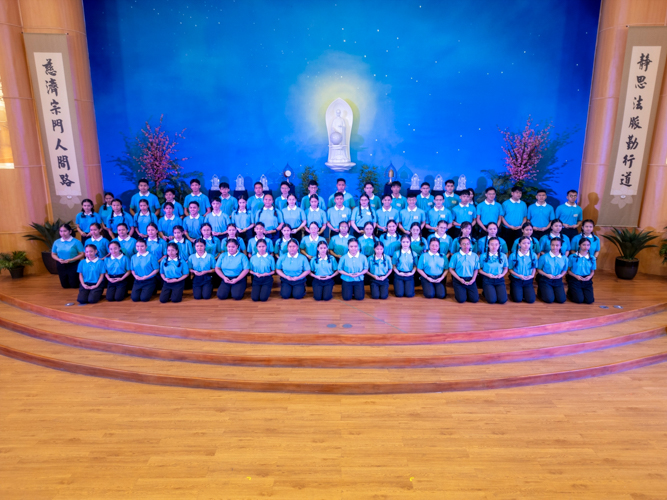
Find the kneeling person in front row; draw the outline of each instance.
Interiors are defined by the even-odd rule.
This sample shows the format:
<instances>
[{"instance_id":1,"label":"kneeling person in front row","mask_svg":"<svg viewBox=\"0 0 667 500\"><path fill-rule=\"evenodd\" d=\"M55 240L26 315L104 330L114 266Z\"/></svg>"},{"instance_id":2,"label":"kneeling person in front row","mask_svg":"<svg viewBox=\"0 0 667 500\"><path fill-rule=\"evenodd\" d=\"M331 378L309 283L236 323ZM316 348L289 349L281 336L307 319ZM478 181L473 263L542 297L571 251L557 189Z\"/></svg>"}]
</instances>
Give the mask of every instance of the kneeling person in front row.
<instances>
[{"instance_id":1,"label":"kneeling person in front row","mask_svg":"<svg viewBox=\"0 0 667 500\"><path fill-rule=\"evenodd\" d=\"M288 299L293 297L295 299L301 299L305 296L306 290L306 278L310 273L310 265L307 258L299 252L299 244L297 240L292 238L287 245L287 253L280 256L276 266L276 272L281 278L281 285L280 294L283 299Z\"/></svg>"},{"instance_id":2,"label":"kneeling person in front row","mask_svg":"<svg viewBox=\"0 0 667 500\"><path fill-rule=\"evenodd\" d=\"M590 252L591 245L589 239L582 239L579 243L579 248L578 252L573 252L569 257L569 268L567 277L568 287L568 297L573 302L590 304L594 303L593 283L592 279L595 273L596 267L596 259Z\"/></svg>"},{"instance_id":3,"label":"kneeling person in front row","mask_svg":"<svg viewBox=\"0 0 667 500\"><path fill-rule=\"evenodd\" d=\"M135 243L136 253L131 258L131 270L135 280L131 294L132 301L136 302L140 301L145 302L149 301L156 289L156 276L159 272L160 266L155 256L147 251L147 246L145 240L141 239Z\"/></svg>"},{"instance_id":4,"label":"kneeling person in front row","mask_svg":"<svg viewBox=\"0 0 667 500\"><path fill-rule=\"evenodd\" d=\"M317 301L328 301L332 299L333 288L334 284L334 278L338 273L338 264L335 257L329 254L329 249L326 241L322 240L317 243L316 253L315 257L310 260L310 267L311 271L310 275L312 278L313 298Z\"/></svg>"},{"instance_id":5,"label":"kneeling person in front row","mask_svg":"<svg viewBox=\"0 0 667 500\"><path fill-rule=\"evenodd\" d=\"M172 242L167 245L167 257L163 259L160 265L160 273L163 283L159 299L161 303L173 302L176 303L181 302L185 285L185 279L190 275L190 270L186 261L181 258L178 245ZM199 240L200 249L203 244L201 239Z\"/></svg>"},{"instance_id":6,"label":"kneeling person in front row","mask_svg":"<svg viewBox=\"0 0 667 500\"><path fill-rule=\"evenodd\" d=\"M78 263L78 269L80 284L77 300L80 304L93 304L98 302L101 298L104 288L105 264L102 260L98 258L96 245L91 244L87 244L84 250L85 258Z\"/></svg>"},{"instance_id":7,"label":"kneeling person in front row","mask_svg":"<svg viewBox=\"0 0 667 500\"><path fill-rule=\"evenodd\" d=\"M250 273L252 277L251 299L256 302L259 301L264 302L268 301L273 285L273 276L275 273L275 262L274 258L268 251L268 244L271 240L261 239L256 242L257 252L249 259L250 269Z\"/></svg>"},{"instance_id":8,"label":"kneeling person in front row","mask_svg":"<svg viewBox=\"0 0 667 500\"><path fill-rule=\"evenodd\" d=\"M505 282L505 276L508 271L508 258L501 250L500 238L494 236L490 236L485 244L486 251L480 255L480 268L479 272L483 277L482 284L485 298L489 304L503 304L507 302L507 292ZM489 224L488 228L493 226Z\"/></svg>"},{"instance_id":9,"label":"kneeling person in front row","mask_svg":"<svg viewBox=\"0 0 667 500\"><path fill-rule=\"evenodd\" d=\"M417 270L421 277L421 281L424 297L428 299L433 298L444 299L446 295L445 281L448 270L448 258L444 255L440 254L440 246L438 238L432 238L429 243L429 250L425 253L421 254L418 261Z\"/></svg>"},{"instance_id":10,"label":"kneeling person in front row","mask_svg":"<svg viewBox=\"0 0 667 500\"><path fill-rule=\"evenodd\" d=\"M347 301L352 299L363 300L365 295L364 284L364 276L368 270L368 261L366 257L360 250L358 242L355 238L351 238L348 243L348 252L344 254L341 258L338 266L338 270L341 275L342 283L342 298Z\"/></svg>"},{"instance_id":11,"label":"kneeling person in front row","mask_svg":"<svg viewBox=\"0 0 667 500\"><path fill-rule=\"evenodd\" d=\"M537 256L533 252L531 247L532 243L530 238L522 235L519 239L519 244L516 251L512 253L509 258L510 280L510 294L513 302L519 302L534 303L536 297L533 282L537 266Z\"/></svg>"},{"instance_id":12,"label":"kneeling person in front row","mask_svg":"<svg viewBox=\"0 0 667 500\"><path fill-rule=\"evenodd\" d=\"M216 263L216 273L222 280L217 293L217 297L221 300L225 300L231 297L235 300L242 300L247 286L247 275L249 271L249 262L247 256L240 251L238 240L231 238L226 241L227 251L221 254Z\"/></svg>"},{"instance_id":13,"label":"kneeling person in front row","mask_svg":"<svg viewBox=\"0 0 667 500\"><path fill-rule=\"evenodd\" d=\"M479 256L471 249L471 240L465 236L459 237L460 250L452 254L449 263L449 268L453 278L453 285L456 301L460 303L469 302L475 303L479 301L479 295L476 280L479 268Z\"/></svg>"},{"instance_id":14,"label":"kneeling person in front row","mask_svg":"<svg viewBox=\"0 0 667 500\"><path fill-rule=\"evenodd\" d=\"M374 247L374 254L368 258L369 271L367 273L371 280L370 284L371 298L384 300L388 298L389 290L389 277L393 271L393 265L392 260L389 256L385 254L385 248L382 241L376 241ZM392 222L395 231L396 224Z\"/></svg>"},{"instance_id":15,"label":"kneeling person in front row","mask_svg":"<svg viewBox=\"0 0 667 500\"><path fill-rule=\"evenodd\" d=\"M562 255L561 249L562 241L560 238L553 238L550 243L550 251L542 255L538 261L538 293L541 300L546 303L563 303L567 300L562 278L567 273L568 265L568 261L566 257Z\"/></svg>"}]
</instances>

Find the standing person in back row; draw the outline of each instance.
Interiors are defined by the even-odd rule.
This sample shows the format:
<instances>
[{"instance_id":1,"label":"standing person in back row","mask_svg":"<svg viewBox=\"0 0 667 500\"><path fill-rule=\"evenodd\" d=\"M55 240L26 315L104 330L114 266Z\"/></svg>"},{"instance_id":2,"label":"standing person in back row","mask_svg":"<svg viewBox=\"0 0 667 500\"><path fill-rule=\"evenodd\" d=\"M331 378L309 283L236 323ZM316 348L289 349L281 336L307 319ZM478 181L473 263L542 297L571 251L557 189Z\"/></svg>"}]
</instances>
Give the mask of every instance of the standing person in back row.
<instances>
[{"instance_id":1,"label":"standing person in back row","mask_svg":"<svg viewBox=\"0 0 667 500\"><path fill-rule=\"evenodd\" d=\"M543 189L539 189L536 194L536 202L528 207L528 211L527 215L528 221L533 225L533 236L538 240L543 236L548 234L552 221L556 218L553 207L547 203L547 192Z\"/></svg>"},{"instance_id":2,"label":"standing person in back row","mask_svg":"<svg viewBox=\"0 0 667 500\"><path fill-rule=\"evenodd\" d=\"M147 179L139 179L138 186L139 191L132 196L129 208L132 215L138 213L140 209L139 204L139 200L145 199L148 203L149 211L159 217L161 207L158 199L156 195L149 192L149 184Z\"/></svg>"},{"instance_id":3,"label":"standing person in back row","mask_svg":"<svg viewBox=\"0 0 667 500\"><path fill-rule=\"evenodd\" d=\"M528 208L525 202L521 200L522 194L522 190L518 185L511 188L511 197L503 203L502 231L502 235L506 242L508 248L512 248L515 241L522 236L522 231L521 226L527 219Z\"/></svg>"},{"instance_id":4,"label":"standing person in back row","mask_svg":"<svg viewBox=\"0 0 667 500\"><path fill-rule=\"evenodd\" d=\"M336 183L337 189L336 193L332 194L329 198L328 203L328 207L331 208L335 205L335 196L340 192L343 196L343 205L351 210L356 206L355 201L351 194L346 192L346 182L344 178L339 178Z\"/></svg>"},{"instance_id":5,"label":"standing person in back row","mask_svg":"<svg viewBox=\"0 0 667 500\"><path fill-rule=\"evenodd\" d=\"M199 208L199 214L203 216L207 215L211 210L211 205L207 195L204 194L200 191L201 185L200 181L195 178L190 181L190 187L192 192L186 196L183 204L185 209L187 208L192 201L197 201Z\"/></svg>"},{"instance_id":6,"label":"standing person in back row","mask_svg":"<svg viewBox=\"0 0 667 500\"><path fill-rule=\"evenodd\" d=\"M578 192L575 190L570 190L567 194L567 201L563 204L557 207L555 214L555 218L561 220L563 227L562 233L571 239L579 233L583 217L583 212L580 206L577 205Z\"/></svg>"}]
</instances>

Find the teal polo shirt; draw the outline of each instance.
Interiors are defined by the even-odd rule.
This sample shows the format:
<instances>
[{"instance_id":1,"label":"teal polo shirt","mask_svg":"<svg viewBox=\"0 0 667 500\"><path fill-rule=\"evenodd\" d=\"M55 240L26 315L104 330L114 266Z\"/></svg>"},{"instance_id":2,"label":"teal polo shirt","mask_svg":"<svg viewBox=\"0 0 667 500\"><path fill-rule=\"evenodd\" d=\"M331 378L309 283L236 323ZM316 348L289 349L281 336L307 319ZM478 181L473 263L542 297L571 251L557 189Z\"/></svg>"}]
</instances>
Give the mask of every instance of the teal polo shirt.
<instances>
[{"instance_id":1,"label":"teal polo shirt","mask_svg":"<svg viewBox=\"0 0 667 500\"><path fill-rule=\"evenodd\" d=\"M448 225L452 223L453 217L452 212L443 206L439 211L436 207L434 207L428 211L427 215L428 225L433 227L437 227L438 222L441 220L445 220Z\"/></svg>"},{"instance_id":2,"label":"teal polo shirt","mask_svg":"<svg viewBox=\"0 0 667 500\"><path fill-rule=\"evenodd\" d=\"M569 256L569 270L574 274L584 277L590 275L592 271L596 270L596 258L589 253L586 257L582 257L578 252Z\"/></svg>"},{"instance_id":3,"label":"teal polo shirt","mask_svg":"<svg viewBox=\"0 0 667 500\"><path fill-rule=\"evenodd\" d=\"M124 274L130 270L130 261L126 255L122 254L119 258L115 258L110 255L104 261L107 275L108 274L111 276L119 276Z\"/></svg>"},{"instance_id":4,"label":"teal polo shirt","mask_svg":"<svg viewBox=\"0 0 667 500\"><path fill-rule=\"evenodd\" d=\"M580 206L578 205L571 206L566 203L557 207L555 214L555 218L560 219L563 224L572 225L576 225L583 221L583 212Z\"/></svg>"},{"instance_id":5,"label":"teal polo shirt","mask_svg":"<svg viewBox=\"0 0 667 500\"><path fill-rule=\"evenodd\" d=\"M452 254L449 263L449 268L454 270L459 277L464 278L469 278L473 276L475 270L479 270L479 257L475 252L471 251L467 254L463 254L460 250Z\"/></svg>"},{"instance_id":6,"label":"teal polo shirt","mask_svg":"<svg viewBox=\"0 0 667 500\"><path fill-rule=\"evenodd\" d=\"M88 238L83 246L93 245L97 248L98 252L97 257L102 258L106 257L109 253L108 246L109 240L101 236L96 240L91 237Z\"/></svg>"},{"instance_id":7,"label":"teal polo shirt","mask_svg":"<svg viewBox=\"0 0 667 500\"><path fill-rule=\"evenodd\" d=\"M155 270L159 271L160 267L156 258L148 252L143 255L136 254L131 257L131 268L133 272L137 275L141 277L145 277Z\"/></svg>"},{"instance_id":8,"label":"teal polo shirt","mask_svg":"<svg viewBox=\"0 0 667 500\"><path fill-rule=\"evenodd\" d=\"M483 225L485 226L491 222L498 223L499 217L504 215L503 206L499 203L495 201L489 204L486 200L478 204L477 209L477 213Z\"/></svg>"},{"instance_id":9,"label":"teal polo shirt","mask_svg":"<svg viewBox=\"0 0 667 500\"><path fill-rule=\"evenodd\" d=\"M234 196L230 195L226 198L220 195L221 205L221 210L225 215L230 216L232 212L238 209L238 200Z\"/></svg>"},{"instance_id":10,"label":"teal polo shirt","mask_svg":"<svg viewBox=\"0 0 667 500\"><path fill-rule=\"evenodd\" d=\"M150 212L143 214L141 212L137 212L134 217L134 227L138 230L140 234L147 234L147 227L150 222L155 223L157 226L158 220L154 213Z\"/></svg>"},{"instance_id":11,"label":"teal polo shirt","mask_svg":"<svg viewBox=\"0 0 667 500\"><path fill-rule=\"evenodd\" d=\"M240 230L245 230L254 223L254 219L252 211L246 210L242 212L238 210L233 212L230 218L231 222Z\"/></svg>"},{"instance_id":12,"label":"teal polo shirt","mask_svg":"<svg viewBox=\"0 0 667 500\"><path fill-rule=\"evenodd\" d=\"M77 269L77 272L81 274L85 283L88 284L96 284L100 277L105 274L106 270L105 263L99 258L92 260L86 258L79 261Z\"/></svg>"},{"instance_id":13,"label":"teal polo shirt","mask_svg":"<svg viewBox=\"0 0 667 500\"><path fill-rule=\"evenodd\" d=\"M385 252L380 259L376 258L374 254L368 258L369 272L376 276L384 276L392 269L393 265L392 259Z\"/></svg>"},{"instance_id":14,"label":"teal polo shirt","mask_svg":"<svg viewBox=\"0 0 667 500\"><path fill-rule=\"evenodd\" d=\"M300 250L305 250L309 256L314 257L317 255L317 248L320 242L327 242L324 238L320 236L316 236L314 241L309 234L301 240L300 247L299 245ZM284 253L288 252L286 248Z\"/></svg>"},{"instance_id":15,"label":"teal polo shirt","mask_svg":"<svg viewBox=\"0 0 667 500\"><path fill-rule=\"evenodd\" d=\"M216 263L216 268L221 269L222 273L228 278L235 278L241 274L244 270L249 269L249 261L246 255L239 250L235 255L231 255L228 253L221 254Z\"/></svg>"},{"instance_id":16,"label":"teal polo shirt","mask_svg":"<svg viewBox=\"0 0 667 500\"><path fill-rule=\"evenodd\" d=\"M248 252L252 255L257 254L257 242L263 239L267 246L267 253L274 253L274 248L273 241L269 239L265 238L259 239L255 236L248 241ZM244 249L240 249L243 251Z\"/></svg>"},{"instance_id":17,"label":"teal polo shirt","mask_svg":"<svg viewBox=\"0 0 667 500\"><path fill-rule=\"evenodd\" d=\"M313 222L317 223L320 228L324 227L328 221L327 214L324 209L318 207L315 211L310 208L305 211L307 227Z\"/></svg>"},{"instance_id":18,"label":"teal polo shirt","mask_svg":"<svg viewBox=\"0 0 667 500\"><path fill-rule=\"evenodd\" d=\"M452 211L454 207L460 204L460 198L457 194L453 193L450 197L446 192L444 194L443 192L444 201L443 205L448 209Z\"/></svg>"},{"instance_id":19,"label":"teal polo shirt","mask_svg":"<svg viewBox=\"0 0 667 500\"><path fill-rule=\"evenodd\" d=\"M497 275L502 274L503 270L508 267L508 259L506 255L502 252L494 254L486 253L482 253L479 257L481 270L488 274Z\"/></svg>"},{"instance_id":20,"label":"teal polo shirt","mask_svg":"<svg viewBox=\"0 0 667 500\"><path fill-rule=\"evenodd\" d=\"M231 220L227 214L221 210L220 213L216 214L212 212L208 213L204 218L204 222L208 223L211 227L213 233L222 233L227 231L227 228L231 221Z\"/></svg>"},{"instance_id":21,"label":"teal polo shirt","mask_svg":"<svg viewBox=\"0 0 667 500\"><path fill-rule=\"evenodd\" d=\"M387 224L390 220L394 220L398 224L400 219L398 210L392 206L389 210L385 210L383 206L376 211L376 220L378 225L386 228Z\"/></svg>"},{"instance_id":22,"label":"teal polo shirt","mask_svg":"<svg viewBox=\"0 0 667 500\"><path fill-rule=\"evenodd\" d=\"M462 237L458 237L454 239L453 239L452 243L450 246L450 252L453 254L460 251L461 247L460 246L460 238ZM478 247L477 241L475 238L469 237L471 245L471 252L476 253L477 253Z\"/></svg>"},{"instance_id":23,"label":"teal polo shirt","mask_svg":"<svg viewBox=\"0 0 667 500\"><path fill-rule=\"evenodd\" d=\"M229 239L230 238L224 238L224 239L220 241L219 247L219 251L223 253L227 252L227 243ZM237 238L236 239L237 241L239 246L238 250L241 252L246 252L246 245L243 239Z\"/></svg>"},{"instance_id":24,"label":"teal polo shirt","mask_svg":"<svg viewBox=\"0 0 667 500\"><path fill-rule=\"evenodd\" d=\"M393 194L391 203L392 207L396 209L399 213L399 215L401 211L407 207L407 199L401 195L398 196L400 197L393 197Z\"/></svg>"},{"instance_id":25,"label":"teal polo shirt","mask_svg":"<svg viewBox=\"0 0 667 500\"><path fill-rule=\"evenodd\" d=\"M192 243L186 239L179 241L174 240L172 242L177 244L179 248L179 258L187 259L194 251Z\"/></svg>"},{"instance_id":26,"label":"teal polo shirt","mask_svg":"<svg viewBox=\"0 0 667 500\"><path fill-rule=\"evenodd\" d=\"M189 237L195 239L201 237L201 226L204 222L204 217L199 214L195 217L188 215L183 220L183 226Z\"/></svg>"},{"instance_id":27,"label":"teal polo shirt","mask_svg":"<svg viewBox=\"0 0 667 500\"><path fill-rule=\"evenodd\" d=\"M285 275L292 277L297 277L306 271L310 271L310 265L308 260L302 253L298 253L293 257L287 253L280 256L276 265L276 270L282 270Z\"/></svg>"},{"instance_id":28,"label":"teal polo shirt","mask_svg":"<svg viewBox=\"0 0 667 500\"><path fill-rule=\"evenodd\" d=\"M307 195L302 198L301 203L301 207L306 213L310 208L310 195ZM324 211L328 208L326 203L323 197L319 195L317 195L318 199L318 208L320 208L320 210Z\"/></svg>"},{"instance_id":29,"label":"teal polo shirt","mask_svg":"<svg viewBox=\"0 0 667 500\"><path fill-rule=\"evenodd\" d=\"M527 216L528 209L524 201L520 200L516 203L510 199L509 199L504 202L502 206L504 211L504 218L506 222L510 225L515 226L521 226Z\"/></svg>"},{"instance_id":30,"label":"teal polo shirt","mask_svg":"<svg viewBox=\"0 0 667 500\"><path fill-rule=\"evenodd\" d=\"M181 203L177 201L173 201L172 203L174 207L173 214L174 215L180 218L184 215L184 211L183 207ZM164 204L163 202L161 209L160 215L163 216L165 215L164 208Z\"/></svg>"},{"instance_id":31,"label":"teal polo shirt","mask_svg":"<svg viewBox=\"0 0 667 500\"><path fill-rule=\"evenodd\" d=\"M112 213L108 218L105 223L106 226L111 229L114 234L117 234L117 228L120 223L125 223L130 231L134 224L134 219L129 213L125 212L121 215L115 215Z\"/></svg>"},{"instance_id":32,"label":"teal polo shirt","mask_svg":"<svg viewBox=\"0 0 667 500\"><path fill-rule=\"evenodd\" d=\"M168 236L173 236L173 228L178 225L181 225L182 221L180 218L173 214L171 219L168 219L165 217L160 218L158 222L158 229L163 235Z\"/></svg>"},{"instance_id":33,"label":"teal polo shirt","mask_svg":"<svg viewBox=\"0 0 667 500\"><path fill-rule=\"evenodd\" d=\"M400 241L401 237L396 232L393 236L388 233L385 233L380 236L380 240L384 246L384 250L385 254L389 256L393 256L400 248Z\"/></svg>"},{"instance_id":34,"label":"teal polo shirt","mask_svg":"<svg viewBox=\"0 0 667 500\"><path fill-rule=\"evenodd\" d=\"M477 242L476 247L476 253L481 254L487 252L488 248L487 247L487 242L489 238L488 236L484 236ZM502 237L496 236L498 238L500 245L500 252L505 254L509 253L508 247L506 242Z\"/></svg>"},{"instance_id":35,"label":"teal polo shirt","mask_svg":"<svg viewBox=\"0 0 667 500\"><path fill-rule=\"evenodd\" d=\"M264 207L260 209L256 212L255 219L255 223L262 222L264 225L267 231L271 231L277 229L278 226L283 223L283 217L281 211L275 207L269 208Z\"/></svg>"},{"instance_id":36,"label":"teal polo shirt","mask_svg":"<svg viewBox=\"0 0 667 500\"><path fill-rule=\"evenodd\" d=\"M549 233L544 235L539 241L539 248L540 252L549 252L551 247L551 240L556 237L553 233ZM562 241L561 248L561 253L566 254L571 248L571 246L569 237L561 232L558 236Z\"/></svg>"},{"instance_id":37,"label":"teal polo shirt","mask_svg":"<svg viewBox=\"0 0 667 500\"><path fill-rule=\"evenodd\" d=\"M216 262L214 258L211 254L206 251L203 256L199 256L199 254L195 253L189 256L187 261L188 267L194 271L198 271L199 272L213 270L215 267Z\"/></svg>"},{"instance_id":38,"label":"teal polo shirt","mask_svg":"<svg viewBox=\"0 0 667 500\"><path fill-rule=\"evenodd\" d=\"M429 277L440 277L448 267L448 259L439 253L433 254L430 251L422 254L419 258L418 265L417 264L418 269L423 270Z\"/></svg>"},{"instance_id":39,"label":"teal polo shirt","mask_svg":"<svg viewBox=\"0 0 667 500\"><path fill-rule=\"evenodd\" d=\"M268 253L262 256L257 253L250 258L249 262L249 266L250 270L256 273L260 274L264 274L269 273L275 270L275 260L273 256Z\"/></svg>"},{"instance_id":40,"label":"teal polo shirt","mask_svg":"<svg viewBox=\"0 0 667 500\"><path fill-rule=\"evenodd\" d=\"M531 250L535 253L540 253L541 251L541 246L539 241L536 237L531 237ZM519 245L519 239L515 240L511 249L511 253L515 252Z\"/></svg>"},{"instance_id":41,"label":"teal polo shirt","mask_svg":"<svg viewBox=\"0 0 667 500\"><path fill-rule=\"evenodd\" d=\"M183 205L184 205L184 209L189 215L189 202L196 201L199 205L199 213L203 216L209 208L211 208L210 202L208 196L201 193L194 195L191 193L186 196Z\"/></svg>"},{"instance_id":42,"label":"teal polo shirt","mask_svg":"<svg viewBox=\"0 0 667 500\"><path fill-rule=\"evenodd\" d=\"M82 231L88 233L90 229L90 224L94 223L102 224L102 219L99 213L92 212L91 214L87 215L80 211L76 216L75 223L80 227Z\"/></svg>"},{"instance_id":43,"label":"teal polo shirt","mask_svg":"<svg viewBox=\"0 0 667 500\"><path fill-rule=\"evenodd\" d=\"M418 256L412 250L405 252L401 249L394 254L393 259L393 264L397 269L399 271L404 273L411 272L418 263Z\"/></svg>"},{"instance_id":44,"label":"teal polo shirt","mask_svg":"<svg viewBox=\"0 0 667 500\"><path fill-rule=\"evenodd\" d=\"M288 207L282 208L282 214L283 222L289 225L293 229L295 229L301 225L306 219L305 213L302 209L297 206L295 206L293 210Z\"/></svg>"},{"instance_id":45,"label":"teal polo shirt","mask_svg":"<svg viewBox=\"0 0 667 500\"><path fill-rule=\"evenodd\" d=\"M429 194L429 196L425 197L420 193L417 197L417 207L422 210L426 213L434 206L434 197Z\"/></svg>"},{"instance_id":46,"label":"teal polo shirt","mask_svg":"<svg viewBox=\"0 0 667 500\"><path fill-rule=\"evenodd\" d=\"M413 223L417 223L421 224L425 223L426 219L426 215L424 211L416 207L411 211L408 207L400 212L399 217L400 222L405 230L409 231L409 230Z\"/></svg>"},{"instance_id":47,"label":"teal polo shirt","mask_svg":"<svg viewBox=\"0 0 667 500\"><path fill-rule=\"evenodd\" d=\"M348 245L351 238L349 233L344 237L338 233L330 238L329 247L334 253L338 255L342 255L348 252Z\"/></svg>"},{"instance_id":48,"label":"teal polo shirt","mask_svg":"<svg viewBox=\"0 0 667 500\"><path fill-rule=\"evenodd\" d=\"M367 257L360 252L358 252L356 256L353 256L348 252L341 257L338 268L348 273L358 273L368 269L368 262ZM364 278L363 275L353 278L345 275L341 275L342 281L351 282L363 282Z\"/></svg>"},{"instance_id":49,"label":"teal polo shirt","mask_svg":"<svg viewBox=\"0 0 667 500\"><path fill-rule=\"evenodd\" d=\"M526 255L522 254L519 250L519 252L511 253L509 257L509 269L514 270L518 274L522 276L527 276L531 274L533 270L537 267L538 261L536 254L531 251Z\"/></svg>"},{"instance_id":50,"label":"teal polo shirt","mask_svg":"<svg viewBox=\"0 0 667 500\"><path fill-rule=\"evenodd\" d=\"M594 254L595 253L600 251L600 239L595 235L585 236L581 233L572 238L570 245L570 250L575 251L579 251L579 244L582 239L586 238L590 243L590 253Z\"/></svg>"},{"instance_id":51,"label":"teal polo shirt","mask_svg":"<svg viewBox=\"0 0 667 500\"><path fill-rule=\"evenodd\" d=\"M213 237L209 238L204 238L205 244L205 251L215 257L220 251L220 241L216 238Z\"/></svg>"},{"instance_id":52,"label":"teal polo shirt","mask_svg":"<svg viewBox=\"0 0 667 500\"><path fill-rule=\"evenodd\" d=\"M476 218L477 214L475 206L471 203L467 203L469 204L465 206L458 204L451 209L455 220L459 225L463 222L471 222Z\"/></svg>"},{"instance_id":53,"label":"teal polo shirt","mask_svg":"<svg viewBox=\"0 0 667 500\"><path fill-rule=\"evenodd\" d=\"M338 264L334 256L329 255L325 258L316 257L310 260L310 264L311 272L317 276L331 276L338 268Z\"/></svg>"},{"instance_id":54,"label":"teal polo shirt","mask_svg":"<svg viewBox=\"0 0 667 500\"><path fill-rule=\"evenodd\" d=\"M354 198L346 190L343 194L344 198L343 199L343 206L348 207L351 211L356 205ZM328 202L328 207L331 208L335 206L335 197L336 192L329 197Z\"/></svg>"},{"instance_id":55,"label":"teal polo shirt","mask_svg":"<svg viewBox=\"0 0 667 500\"><path fill-rule=\"evenodd\" d=\"M145 239L146 243L148 252L155 256L158 260L165 256L167 247L166 243L162 238L158 238L154 240L150 239Z\"/></svg>"},{"instance_id":56,"label":"teal polo shirt","mask_svg":"<svg viewBox=\"0 0 667 500\"><path fill-rule=\"evenodd\" d=\"M552 206L545 202L544 205L540 206L536 202L528 207L527 217L528 219L534 227L547 227L550 222L555 218L555 213Z\"/></svg>"},{"instance_id":57,"label":"teal polo shirt","mask_svg":"<svg viewBox=\"0 0 667 500\"><path fill-rule=\"evenodd\" d=\"M126 239L122 240L118 237L115 238L111 241L119 243L122 252L129 257L132 257L136 252L136 239L132 237L128 236Z\"/></svg>"},{"instance_id":58,"label":"teal polo shirt","mask_svg":"<svg viewBox=\"0 0 667 500\"><path fill-rule=\"evenodd\" d=\"M452 238L446 233L442 236L437 235L437 233L435 233L430 236L428 240L428 245L432 239L437 239L440 245L439 249L439 253L443 255L450 253L450 249L453 242Z\"/></svg>"},{"instance_id":59,"label":"teal polo shirt","mask_svg":"<svg viewBox=\"0 0 667 500\"><path fill-rule=\"evenodd\" d=\"M374 254L374 246L376 241L377 241L375 237L372 236L368 239L365 234L358 238L359 243L361 252L367 257L368 257Z\"/></svg>"},{"instance_id":60,"label":"teal polo shirt","mask_svg":"<svg viewBox=\"0 0 667 500\"><path fill-rule=\"evenodd\" d=\"M568 269L568 258L561 254L557 256L550 252L549 252L542 255L539 259L537 268L548 274L554 275L558 275L564 272Z\"/></svg>"},{"instance_id":61,"label":"teal polo shirt","mask_svg":"<svg viewBox=\"0 0 667 500\"><path fill-rule=\"evenodd\" d=\"M327 217L329 222L334 229L338 230L340 222L344 221L350 223L351 221L351 209L344 206L340 209L333 207L329 208L327 212Z\"/></svg>"},{"instance_id":62,"label":"teal polo shirt","mask_svg":"<svg viewBox=\"0 0 667 500\"><path fill-rule=\"evenodd\" d=\"M139 202L142 200L146 200L148 203L149 211L154 213L161 208L158 197L155 194L148 192L147 195L142 195L139 191L132 196L129 207L132 210L136 213L140 212Z\"/></svg>"},{"instance_id":63,"label":"teal polo shirt","mask_svg":"<svg viewBox=\"0 0 667 500\"><path fill-rule=\"evenodd\" d=\"M188 265L186 261L180 258L176 259L167 258L162 261L160 265L160 274L165 276L168 279L176 279L180 278L189 274L189 269Z\"/></svg>"},{"instance_id":64,"label":"teal polo shirt","mask_svg":"<svg viewBox=\"0 0 667 500\"><path fill-rule=\"evenodd\" d=\"M354 208L351 215L351 218L355 223L359 229L363 231L363 227L367 222L376 223L376 216L374 210L370 207L363 208L359 206Z\"/></svg>"}]
</instances>

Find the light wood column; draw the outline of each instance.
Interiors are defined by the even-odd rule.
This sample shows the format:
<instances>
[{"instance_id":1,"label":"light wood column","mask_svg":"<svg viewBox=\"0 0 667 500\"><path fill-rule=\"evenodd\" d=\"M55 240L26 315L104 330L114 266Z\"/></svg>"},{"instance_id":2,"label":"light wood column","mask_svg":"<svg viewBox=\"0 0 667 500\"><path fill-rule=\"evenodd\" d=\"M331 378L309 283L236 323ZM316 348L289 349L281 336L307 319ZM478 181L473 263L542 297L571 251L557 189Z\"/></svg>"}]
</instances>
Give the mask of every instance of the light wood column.
<instances>
[{"instance_id":1,"label":"light wood column","mask_svg":"<svg viewBox=\"0 0 667 500\"><path fill-rule=\"evenodd\" d=\"M38 126L23 42L20 9L18 0L2 0L0 11L0 76L5 104L14 165L14 169L0 169L0 209L4 215L0 219L0 251L26 250L36 266L26 270L31 273L44 271L40 252L46 249L43 245L28 241L22 237L32 231L29 225L32 221L42 223L47 219L52 217L50 200L47 187L45 166L41 149Z\"/></svg>"},{"instance_id":2,"label":"light wood column","mask_svg":"<svg viewBox=\"0 0 667 500\"><path fill-rule=\"evenodd\" d=\"M627 36L629 26L648 26L665 25L667 21L667 0L603 0L598 31L597 42L580 183L580 201L585 217L598 221L601 196L605 188L615 128ZM667 103L664 97L667 89L663 83L650 157L640 224L642 228L660 229L667 224L667 200L664 195L667 191L667 173L664 169L667 145ZM667 274L667 267L661 266L656 252L649 250L640 254L640 271L655 274ZM617 251L604 241L598 265L604 269L613 270Z\"/></svg>"},{"instance_id":3,"label":"light wood column","mask_svg":"<svg viewBox=\"0 0 667 500\"><path fill-rule=\"evenodd\" d=\"M28 242L22 236L31 232L29 224L59 217L68 220L73 219L78 210L59 205L54 213L48 190L47 175L42 150L35 105L33 98L22 33L67 33L72 73L73 91L79 128L77 132L81 143L83 174L86 194L97 204L101 204L103 188L88 53L82 0L1 0L0 5L0 71L15 169L0 170L0 207L5 217L0 218L0 251L26 250L37 265L30 272L43 271L40 252L47 249L42 245Z\"/></svg>"}]
</instances>

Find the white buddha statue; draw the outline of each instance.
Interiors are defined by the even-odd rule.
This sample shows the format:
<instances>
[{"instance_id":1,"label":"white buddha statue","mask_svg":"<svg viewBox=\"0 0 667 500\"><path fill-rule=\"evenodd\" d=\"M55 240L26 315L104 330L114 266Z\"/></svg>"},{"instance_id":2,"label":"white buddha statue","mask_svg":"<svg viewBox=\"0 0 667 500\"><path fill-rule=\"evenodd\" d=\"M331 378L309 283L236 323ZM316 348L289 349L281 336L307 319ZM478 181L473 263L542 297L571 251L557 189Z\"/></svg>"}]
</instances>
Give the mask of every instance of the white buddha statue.
<instances>
[{"instance_id":1,"label":"white buddha statue","mask_svg":"<svg viewBox=\"0 0 667 500\"><path fill-rule=\"evenodd\" d=\"M342 99L338 98L331 103L326 112L327 131L329 142L329 151L328 160L325 164L335 171L344 171L348 170L356 164L351 162L349 142L350 142L351 128L353 121L353 115L351 107Z\"/></svg>"}]
</instances>

